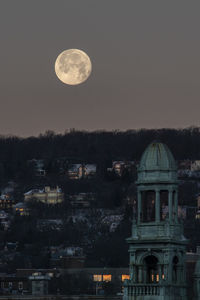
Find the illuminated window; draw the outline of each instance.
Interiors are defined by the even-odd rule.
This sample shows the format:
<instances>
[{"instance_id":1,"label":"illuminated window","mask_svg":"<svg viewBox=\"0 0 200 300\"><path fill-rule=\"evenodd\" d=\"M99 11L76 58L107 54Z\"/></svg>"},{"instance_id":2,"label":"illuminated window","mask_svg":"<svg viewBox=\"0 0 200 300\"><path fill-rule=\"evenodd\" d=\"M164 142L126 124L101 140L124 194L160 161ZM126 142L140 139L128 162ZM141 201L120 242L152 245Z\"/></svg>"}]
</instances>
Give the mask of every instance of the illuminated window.
<instances>
[{"instance_id":1,"label":"illuminated window","mask_svg":"<svg viewBox=\"0 0 200 300\"><path fill-rule=\"evenodd\" d=\"M93 281L97 282L102 281L102 275L93 275Z\"/></svg>"},{"instance_id":2,"label":"illuminated window","mask_svg":"<svg viewBox=\"0 0 200 300\"><path fill-rule=\"evenodd\" d=\"M112 277L111 275L103 275L103 281L110 282Z\"/></svg>"},{"instance_id":3,"label":"illuminated window","mask_svg":"<svg viewBox=\"0 0 200 300\"><path fill-rule=\"evenodd\" d=\"M121 276L121 280L123 281L127 279L129 280L130 279L130 275L124 274L122 275Z\"/></svg>"},{"instance_id":4,"label":"illuminated window","mask_svg":"<svg viewBox=\"0 0 200 300\"><path fill-rule=\"evenodd\" d=\"M165 277L164 273L163 275L162 273L162 279L166 278Z\"/></svg>"},{"instance_id":5,"label":"illuminated window","mask_svg":"<svg viewBox=\"0 0 200 300\"><path fill-rule=\"evenodd\" d=\"M159 275L157 273L156 275L152 274L151 276L152 280L153 283L155 279L157 283L158 281L159 283Z\"/></svg>"}]
</instances>

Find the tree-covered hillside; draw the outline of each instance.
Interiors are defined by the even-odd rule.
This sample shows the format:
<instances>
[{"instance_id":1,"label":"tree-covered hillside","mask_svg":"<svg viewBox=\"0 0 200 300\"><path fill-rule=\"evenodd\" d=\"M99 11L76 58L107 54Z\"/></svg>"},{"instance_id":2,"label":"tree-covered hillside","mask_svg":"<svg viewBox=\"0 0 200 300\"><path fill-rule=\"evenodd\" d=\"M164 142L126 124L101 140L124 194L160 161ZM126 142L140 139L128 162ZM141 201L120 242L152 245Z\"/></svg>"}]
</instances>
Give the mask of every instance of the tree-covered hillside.
<instances>
[{"instance_id":1,"label":"tree-covered hillside","mask_svg":"<svg viewBox=\"0 0 200 300\"><path fill-rule=\"evenodd\" d=\"M70 162L76 162L80 161L96 163L102 168L105 166L110 166L112 160L122 159L133 160L139 160L142 153L148 144L154 140L160 140L168 145L177 160L190 159L200 159L200 128L194 127L184 129L170 129L148 130L144 129L138 130L129 130L124 132L118 131L106 132L108 131L96 131L92 132L71 130L62 135L49 131L44 134L37 137L22 138L10 136L0 136L0 180L9 180L21 175L25 170L27 160L34 158L39 159L45 159L48 166L54 158L64 157L68 158Z\"/></svg>"},{"instance_id":2,"label":"tree-covered hillside","mask_svg":"<svg viewBox=\"0 0 200 300\"><path fill-rule=\"evenodd\" d=\"M73 246L83 248L87 266L128 266L128 252L125 240L130 234L133 214L133 208L136 198L136 191L135 180L137 176L136 165L147 145L154 140L158 140L167 144L171 150L176 160L200 160L200 128L186 128L188 129L131 130L123 132L117 131L110 132L102 131L89 132L71 130L62 135L49 132L37 137L22 138L7 136L0 136L0 186L2 195L11 182L14 187L10 195L14 203L24 202L24 193L32 189L44 188L44 186L59 186L64 193L64 203L53 206L32 201L27 205L30 211L30 216L21 217L10 211L9 227L6 231L1 225L0 229L2 265L11 271L24 266L28 263L33 267L46 267L51 266L50 259L50 248L62 246L66 247ZM195 215L197 203L196 197L200 190L200 178L181 178L179 192L179 204L188 207L188 219L184 221L186 235L191 241L189 247L194 250L200 241L197 233L200 227L200 222L195 220ZM66 174L72 164L93 164L98 168L95 177L76 180L70 180ZM71 196L80 194L93 195L95 199L88 208L82 210L71 205ZM130 169L125 169L120 176L112 171L112 161L121 161L135 162ZM45 176L38 176L30 163L34 159L44 161ZM12 260L7 261L7 255L5 251L5 244L17 241L17 251L11 253L13 256ZM58 220L62 224L59 229L48 227L41 229L39 225L53 219ZM109 223L112 218L121 220L113 229Z\"/></svg>"}]
</instances>

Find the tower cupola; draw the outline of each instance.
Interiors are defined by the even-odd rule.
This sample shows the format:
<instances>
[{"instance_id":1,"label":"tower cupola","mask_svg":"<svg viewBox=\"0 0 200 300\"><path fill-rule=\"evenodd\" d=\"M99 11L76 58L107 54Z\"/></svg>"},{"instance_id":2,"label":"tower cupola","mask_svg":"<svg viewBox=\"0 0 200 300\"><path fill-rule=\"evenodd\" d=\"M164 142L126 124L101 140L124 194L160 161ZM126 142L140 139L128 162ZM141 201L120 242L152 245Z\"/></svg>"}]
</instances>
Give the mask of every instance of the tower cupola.
<instances>
[{"instance_id":1,"label":"tower cupola","mask_svg":"<svg viewBox=\"0 0 200 300\"><path fill-rule=\"evenodd\" d=\"M186 300L185 256L187 241L183 234L183 224L179 222L178 213L178 192L177 165L171 152L165 144L158 142L152 142L146 149L142 155L140 163L138 167L137 194L137 206L134 210L135 212L133 220L131 237L126 240L129 244L130 264L130 280L125 281L124 288L124 296L123 300L148 300L152 299L156 300ZM199 267L197 267L196 277L197 287L199 283L198 278Z\"/></svg>"},{"instance_id":2,"label":"tower cupola","mask_svg":"<svg viewBox=\"0 0 200 300\"><path fill-rule=\"evenodd\" d=\"M143 182L150 182L173 182L177 180L177 166L173 156L167 145L164 144L159 142L152 142L146 149L143 154L138 168L138 183Z\"/></svg>"}]
</instances>

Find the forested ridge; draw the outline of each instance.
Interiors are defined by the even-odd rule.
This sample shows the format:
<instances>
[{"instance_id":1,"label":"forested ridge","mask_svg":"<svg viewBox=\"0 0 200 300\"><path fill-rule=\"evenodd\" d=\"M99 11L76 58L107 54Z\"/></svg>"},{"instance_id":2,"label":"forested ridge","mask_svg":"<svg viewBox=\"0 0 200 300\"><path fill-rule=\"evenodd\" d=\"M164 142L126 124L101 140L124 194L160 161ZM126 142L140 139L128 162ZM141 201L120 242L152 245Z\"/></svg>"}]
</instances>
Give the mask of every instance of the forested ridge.
<instances>
[{"instance_id":1,"label":"forested ridge","mask_svg":"<svg viewBox=\"0 0 200 300\"><path fill-rule=\"evenodd\" d=\"M21 268L27 264L26 259L32 267L42 267L51 266L48 249L52 246L75 246L82 247L86 256L86 266L109 266L116 267L128 265L128 251L125 239L130 236L133 207L133 201L136 197L136 190L135 181L137 174L136 168L126 171L120 176L109 170L113 161L121 160L138 162L143 152L149 143L156 140L166 143L171 150L176 160L200 160L200 127L192 127L184 129L168 129L150 130L144 129L123 131L96 131L92 132L71 130L62 135L49 131L36 137L23 138L12 136L0 136L0 183L1 193L9 185L9 181L14 182L14 188L11 197L15 203L24 202L24 193L35 188L44 188L44 186L59 186L64 193L64 200L62 204L51 207L46 204L29 202L30 215L22 217L17 215L11 216L11 224L9 230L0 229L0 234L3 250L7 242L17 242L20 258L14 255L12 261L4 261L6 270L12 271L16 268ZM197 195L199 191L199 177L195 178L188 177L180 180L179 193L179 204L188 207L188 217L184 222L185 234L190 240L189 249L194 250L199 243L199 236L195 233L199 231L200 222L195 219L195 215L197 207ZM77 180L70 180L67 176L67 172L60 172L57 162L63 159L66 163L66 170L72 164L81 163L85 164L89 163L97 165L97 172L94 177ZM95 200L84 213L87 221L71 221L81 212L71 206L70 194L95 193ZM42 231L37 228L37 221L46 219L58 219L63 221L63 227L59 230L50 229ZM106 215L106 211L111 210L110 214L122 215L123 219L114 232L110 231L109 226L101 222ZM35 175L33 167L27 162L33 159L44 160L46 175L41 177Z\"/></svg>"},{"instance_id":2,"label":"forested ridge","mask_svg":"<svg viewBox=\"0 0 200 300\"><path fill-rule=\"evenodd\" d=\"M101 166L109 167L112 160L126 159L127 160L139 160L142 153L149 143L154 140L158 140L167 144L171 150L176 160L192 159L190 160L200 159L200 127L191 127L184 129L146 129L122 131L95 131L91 132L71 130L63 134L56 134L52 131L48 131L44 134L34 137L23 138L12 136L0 136L0 178L7 180L15 177L18 173L22 172L26 165L26 161L33 158L40 159L44 159L48 162L55 158L64 157L68 158L72 162L79 162L95 163Z\"/></svg>"}]
</instances>

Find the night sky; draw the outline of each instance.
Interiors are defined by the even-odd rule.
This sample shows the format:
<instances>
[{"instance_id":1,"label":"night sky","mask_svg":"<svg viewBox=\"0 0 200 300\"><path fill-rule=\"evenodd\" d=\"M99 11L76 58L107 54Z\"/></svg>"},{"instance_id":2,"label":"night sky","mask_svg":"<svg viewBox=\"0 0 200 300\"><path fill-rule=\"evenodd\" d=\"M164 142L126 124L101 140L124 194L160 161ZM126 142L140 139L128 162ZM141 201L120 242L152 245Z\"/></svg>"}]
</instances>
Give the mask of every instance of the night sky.
<instances>
[{"instance_id":1,"label":"night sky","mask_svg":"<svg viewBox=\"0 0 200 300\"><path fill-rule=\"evenodd\" d=\"M102 129L110 130L115 129L125 130L138 128L185 127L193 125L200 126L200 1L190 0L145 1L141 0L134 1L112 0L20 0L7 0L1 1L0 8L0 71L1 75L0 88L0 134L10 134L24 136L37 135L51 129L61 133L70 128L91 130ZM84 50L91 58L93 69L90 78L83 84L76 86L68 86L59 81L54 72L54 63L59 53L68 48L76 48Z\"/></svg>"}]
</instances>

